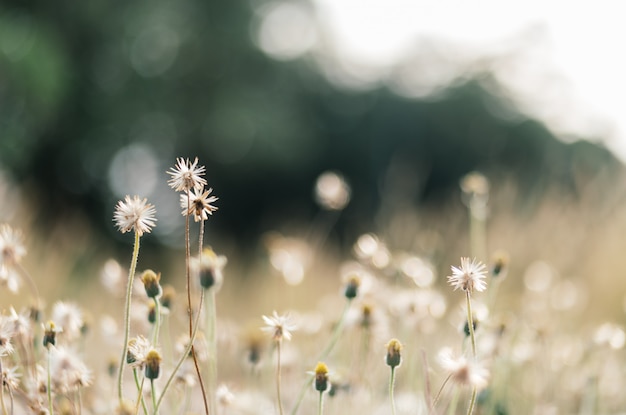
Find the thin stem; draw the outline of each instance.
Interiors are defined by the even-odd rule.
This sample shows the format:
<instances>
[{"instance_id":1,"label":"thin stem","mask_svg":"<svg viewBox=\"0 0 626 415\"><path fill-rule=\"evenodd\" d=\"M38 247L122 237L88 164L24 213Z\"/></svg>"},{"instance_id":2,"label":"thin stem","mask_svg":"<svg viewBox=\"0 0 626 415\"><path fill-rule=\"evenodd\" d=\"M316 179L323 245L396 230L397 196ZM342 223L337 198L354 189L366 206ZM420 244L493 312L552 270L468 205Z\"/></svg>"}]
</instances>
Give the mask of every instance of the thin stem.
<instances>
[{"instance_id":1,"label":"thin stem","mask_svg":"<svg viewBox=\"0 0 626 415\"><path fill-rule=\"evenodd\" d=\"M51 386L51 357L50 346L48 346L48 354L47 387L47 394L49 406L49 411L50 415L53 415L54 411L53 408L53 404Z\"/></svg>"},{"instance_id":2,"label":"thin stem","mask_svg":"<svg viewBox=\"0 0 626 415\"><path fill-rule=\"evenodd\" d=\"M471 307L470 291L466 290L467 317L468 325L471 341L473 357L476 358L477 355L476 350L476 344L474 330L473 319Z\"/></svg>"},{"instance_id":3,"label":"thin stem","mask_svg":"<svg viewBox=\"0 0 626 415\"><path fill-rule=\"evenodd\" d=\"M135 274L140 244L140 233L135 232L134 248L130 266L127 287L125 308L124 321L124 339L121 358L120 359L118 378L118 395L120 403L120 407L123 403L123 372L126 361L128 348L128 342L130 334L130 313L133 283Z\"/></svg>"},{"instance_id":4,"label":"thin stem","mask_svg":"<svg viewBox=\"0 0 626 415\"><path fill-rule=\"evenodd\" d=\"M451 378L453 374L449 374L451 375L448 375L442 384L437 394L434 399L432 406L434 408L437 404L446 385Z\"/></svg>"},{"instance_id":5,"label":"thin stem","mask_svg":"<svg viewBox=\"0 0 626 415\"><path fill-rule=\"evenodd\" d=\"M318 415L323 415L323 391L320 391L319 395L318 408Z\"/></svg>"},{"instance_id":6,"label":"thin stem","mask_svg":"<svg viewBox=\"0 0 626 415\"><path fill-rule=\"evenodd\" d=\"M192 336L193 329L192 318L191 297L190 274L190 230L189 221L190 199L190 189L187 192L187 213L185 223L186 271L187 308L189 325L189 335ZM191 342L191 353L196 371L202 394L205 410L205 414L209 415L209 408L207 400L207 397L195 351L193 346L193 342ZM198 316L202 313L198 312Z\"/></svg>"},{"instance_id":7,"label":"thin stem","mask_svg":"<svg viewBox=\"0 0 626 415\"><path fill-rule=\"evenodd\" d=\"M138 396L135 413L138 413L139 405L141 403L143 409L144 415L148 415L148 413L143 394L143 386L145 378L146 377L142 378L141 384L138 378L137 369L133 367L133 375L134 379L138 392Z\"/></svg>"},{"instance_id":8,"label":"thin stem","mask_svg":"<svg viewBox=\"0 0 626 415\"><path fill-rule=\"evenodd\" d=\"M216 333L216 305L215 290L212 286L208 291L207 303L205 307L205 320L207 324L208 348L208 357L209 377L208 381L209 393L209 404L211 414L217 414L216 400L217 378L217 356ZM198 246L198 258L202 258L203 246L203 242L205 230L205 222L203 219L200 223Z\"/></svg>"},{"instance_id":9,"label":"thin stem","mask_svg":"<svg viewBox=\"0 0 626 415\"><path fill-rule=\"evenodd\" d=\"M391 405L391 411L392 415L396 414L395 402L394 397L394 393L395 373L395 367L391 367L390 379L389 384L389 393Z\"/></svg>"},{"instance_id":10,"label":"thin stem","mask_svg":"<svg viewBox=\"0 0 626 415\"><path fill-rule=\"evenodd\" d=\"M200 319L200 313L198 313L195 321L193 325L193 331L188 344L184 351L167 381L157 402L156 406L154 410L154 414L156 414L165 394L175 377L178 371L187 357L188 357L193 348L193 344L195 340ZM200 302L200 306L202 306L204 299L204 291L201 291Z\"/></svg>"},{"instance_id":11,"label":"thin stem","mask_svg":"<svg viewBox=\"0 0 626 415\"><path fill-rule=\"evenodd\" d=\"M150 380L151 391L153 408L154 406L155 410L154 414L157 415L158 413L158 408L156 408L156 403L157 405L156 398L156 392L154 384L154 380L152 377Z\"/></svg>"},{"instance_id":12,"label":"thin stem","mask_svg":"<svg viewBox=\"0 0 626 415\"><path fill-rule=\"evenodd\" d=\"M467 415L472 415L476 399L477 393L477 389L475 386L472 391L472 393L470 403L468 409Z\"/></svg>"},{"instance_id":13,"label":"thin stem","mask_svg":"<svg viewBox=\"0 0 626 415\"><path fill-rule=\"evenodd\" d=\"M431 385L428 367L428 363L426 353L423 349L421 351L423 363L424 376L425 380L425 388L424 392L429 414L433 413L433 404L431 396Z\"/></svg>"},{"instance_id":14,"label":"thin stem","mask_svg":"<svg viewBox=\"0 0 626 415\"><path fill-rule=\"evenodd\" d=\"M155 308L155 317L154 330L152 342L155 346L157 345L159 337L159 333L161 320L161 310L160 301L156 296L152 299L154 300Z\"/></svg>"},{"instance_id":15,"label":"thin stem","mask_svg":"<svg viewBox=\"0 0 626 415\"><path fill-rule=\"evenodd\" d=\"M277 398L279 410L279 415L283 415L283 409L281 397L281 342L279 339L276 343L277 353L277 359L276 380L276 384Z\"/></svg>"},{"instance_id":16,"label":"thin stem","mask_svg":"<svg viewBox=\"0 0 626 415\"><path fill-rule=\"evenodd\" d=\"M351 299L347 299L347 301L342 312L342 314L339 321L335 327L330 340L328 344L321 354L318 358L318 361L324 361L330 353L336 344L342 331L345 321L347 313L349 309L351 303ZM313 383L314 377L312 374L303 385L300 390L298 396L296 403L290 414L291 415L296 415L305 395L307 388Z\"/></svg>"}]
</instances>

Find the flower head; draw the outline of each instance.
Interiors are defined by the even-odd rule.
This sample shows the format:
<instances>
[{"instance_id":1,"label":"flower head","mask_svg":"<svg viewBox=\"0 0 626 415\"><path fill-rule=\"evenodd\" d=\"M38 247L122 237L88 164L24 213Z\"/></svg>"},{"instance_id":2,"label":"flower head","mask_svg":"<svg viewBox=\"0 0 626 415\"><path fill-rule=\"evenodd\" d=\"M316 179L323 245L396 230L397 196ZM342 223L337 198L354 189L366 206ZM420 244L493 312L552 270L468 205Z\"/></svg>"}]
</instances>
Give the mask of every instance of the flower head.
<instances>
[{"instance_id":1,"label":"flower head","mask_svg":"<svg viewBox=\"0 0 626 415\"><path fill-rule=\"evenodd\" d=\"M461 267L459 268L452 266L451 268L453 275L447 277L450 284L455 289L461 289L470 293L471 293L475 290L480 291L485 291L487 284L483 279L487 273L485 264L475 259L471 260L466 257L461 257Z\"/></svg>"},{"instance_id":2,"label":"flower head","mask_svg":"<svg viewBox=\"0 0 626 415\"><path fill-rule=\"evenodd\" d=\"M297 327L292 321L291 316L287 314L280 317L275 310L272 317L262 316L262 317L266 324L266 327L260 328L264 331L272 334L272 338L277 342L280 342L283 338L287 340L291 340L291 331L294 331Z\"/></svg>"},{"instance_id":3,"label":"flower head","mask_svg":"<svg viewBox=\"0 0 626 415\"><path fill-rule=\"evenodd\" d=\"M314 373L314 385L316 390L320 392L324 392L330 389L329 374L329 370L326 364L322 362L318 362L315 368Z\"/></svg>"},{"instance_id":4,"label":"flower head","mask_svg":"<svg viewBox=\"0 0 626 415\"><path fill-rule=\"evenodd\" d=\"M52 311L52 319L59 327L63 331L65 336L69 339L73 339L79 337L83 328L84 324L82 313L79 307L72 303L59 301L54 304Z\"/></svg>"},{"instance_id":5,"label":"flower head","mask_svg":"<svg viewBox=\"0 0 626 415\"><path fill-rule=\"evenodd\" d=\"M147 199L141 199L137 196L131 197L127 195L124 200L117 203L114 215L114 220L121 233L125 233L134 230L140 237L145 233L150 233L151 229L155 226L156 218L155 219L156 210L152 204L147 203Z\"/></svg>"},{"instance_id":6,"label":"flower head","mask_svg":"<svg viewBox=\"0 0 626 415\"><path fill-rule=\"evenodd\" d=\"M217 196L210 196L213 189L211 188L205 191L201 188L195 187L187 194L180 194L180 205L183 210L182 213L183 216L193 215L195 223L204 220L208 220L208 216L219 209L211 204L219 199Z\"/></svg>"},{"instance_id":7,"label":"flower head","mask_svg":"<svg viewBox=\"0 0 626 415\"><path fill-rule=\"evenodd\" d=\"M4 266L9 267L20 262L21 258L26 255L26 250L23 244L23 240L22 233L18 230L16 230L7 224L2 224L0 227L0 266Z\"/></svg>"},{"instance_id":8,"label":"flower head","mask_svg":"<svg viewBox=\"0 0 626 415\"><path fill-rule=\"evenodd\" d=\"M447 347L440 351L439 356L439 362L443 369L450 373L451 379L458 384L482 389L487 386L489 374L488 370L479 363L474 361L471 362L464 356L455 357L451 349Z\"/></svg>"},{"instance_id":9,"label":"flower head","mask_svg":"<svg viewBox=\"0 0 626 415\"><path fill-rule=\"evenodd\" d=\"M204 249L200 258L192 258L191 264L190 264L192 272L199 280L201 286L205 289L213 287L219 288L223 280L223 275L222 271L227 262L227 258L221 255L217 255L210 247Z\"/></svg>"},{"instance_id":10,"label":"flower head","mask_svg":"<svg viewBox=\"0 0 626 415\"><path fill-rule=\"evenodd\" d=\"M201 188L207 184L206 180L200 177L205 174L205 166L198 166L198 158L196 157L192 164L189 159L177 158L176 166L170 169L167 173L172 176L168 183L175 191L181 191L186 192L196 188Z\"/></svg>"},{"instance_id":11,"label":"flower head","mask_svg":"<svg viewBox=\"0 0 626 415\"><path fill-rule=\"evenodd\" d=\"M386 346L387 352L385 361L387 365L393 368L399 366L401 363L401 354L402 344L398 340L394 338L389 341Z\"/></svg>"},{"instance_id":12,"label":"flower head","mask_svg":"<svg viewBox=\"0 0 626 415\"><path fill-rule=\"evenodd\" d=\"M142 369L146 362L146 357L151 348L150 341L143 336L141 335L136 337L129 340L126 360L129 365L133 368Z\"/></svg>"}]
</instances>

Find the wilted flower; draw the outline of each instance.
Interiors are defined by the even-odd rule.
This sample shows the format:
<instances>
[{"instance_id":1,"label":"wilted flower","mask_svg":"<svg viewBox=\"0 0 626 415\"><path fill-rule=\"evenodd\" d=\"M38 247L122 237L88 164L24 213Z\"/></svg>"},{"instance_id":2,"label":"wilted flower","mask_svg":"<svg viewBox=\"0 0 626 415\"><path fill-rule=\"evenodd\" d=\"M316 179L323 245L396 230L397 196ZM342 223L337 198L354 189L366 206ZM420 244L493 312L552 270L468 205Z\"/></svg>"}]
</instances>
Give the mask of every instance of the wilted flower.
<instances>
[{"instance_id":1,"label":"wilted flower","mask_svg":"<svg viewBox=\"0 0 626 415\"><path fill-rule=\"evenodd\" d=\"M114 215L114 220L121 233L125 233L134 230L140 236L151 231L151 228L155 226L156 219L155 217L156 211L153 205L147 203L147 199L141 199L137 196L131 197L127 195L124 201L118 201Z\"/></svg>"},{"instance_id":2,"label":"wilted flower","mask_svg":"<svg viewBox=\"0 0 626 415\"><path fill-rule=\"evenodd\" d=\"M195 188L201 188L207 184L206 180L200 177L205 174L205 166L198 166L198 158L196 157L192 164L189 159L177 158L176 165L167 172L171 177L167 184L176 191L186 192Z\"/></svg>"},{"instance_id":3,"label":"wilted flower","mask_svg":"<svg viewBox=\"0 0 626 415\"><path fill-rule=\"evenodd\" d=\"M441 367L450 374L451 380L460 385L474 387L478 389L483 389L487 385L489 374L487 370L479 362L470 361L464 356L455 357L451 349L447 347L440 351L439 356L439 360Z\"/></svg>"},{"instance_id":4,"label":"wilted flower","mask_svg":"<svg viewBox=\"0 0 626 415\"><path fill-rule=\"evenodd\" d=\"M193 215L195 223L203 220L208 220L208 216L219 209L210 203L212 203L220 199L217 196L210 196L213 189L204 190L201 188L194 188L188 193L189 199L186 194L180 194L180 205L183 210L182 213L183 216Z\"/></svg>"},{"instance_id":5,"label":"wilted flower","mask_svg":"<svg viewBox=\"0 0 626 415\"><path fill-rule=\"evenodd\" d=\"M272 317L262 316L267 326L260 328L266 332L271 333L273 339L278 342L282 341L283 338L287 340L291 340L291 331L294 331L297 327L292 321L290 316L288 315L279 316L275 310Z\"/></svg>"},{"instance_id":6,"label":"wilted flower","mask_svg":"<svg viewBox=\"0 0 626 415\"><path fill-rule=\"evenodd\" d=\"M453 275L448 277L448 281L455 289L461 289L470 293L471 293L475 290L480 291L485 291L487 284L483 279L487 273L485 264L475 259L471 261L466 257L461 257L461 267L459 268L453 266L451 267Z\"/></svg>"}]
</instances>

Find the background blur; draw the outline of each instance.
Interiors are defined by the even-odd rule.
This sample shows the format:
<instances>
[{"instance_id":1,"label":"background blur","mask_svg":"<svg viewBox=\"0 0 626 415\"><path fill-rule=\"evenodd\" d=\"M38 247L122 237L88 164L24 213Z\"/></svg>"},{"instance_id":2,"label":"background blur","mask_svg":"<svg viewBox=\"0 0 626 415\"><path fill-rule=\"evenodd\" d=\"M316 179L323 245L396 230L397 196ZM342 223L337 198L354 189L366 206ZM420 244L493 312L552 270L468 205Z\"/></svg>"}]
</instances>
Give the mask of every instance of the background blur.
<instances>
[{"instance_id":1,"label":"background blur","mask_svg":"<svg viewBox=\"0 0 626 415\"><path fill-rule=\"evenodd\" d=\"M548 191L574 204L591 185L595 190L593 201L612 193L614 205L622 200L622 187L613 187L623 166L604 144L618 150L620 142L600 94L586 101L577 73L606 85L619 67L614 47L617 13L594 14L581 5L563 10L563 4L526 2L506 9L491 1L472 6L464 2L348 1L140 1L136 2L4 1L0 3L0 166L3 180L0 220L13 222L27 201L32 221L44 235L52 236L59 223L78 222L101 240L100 250L116 237L126 251L131 240L116 232L111 221L114 203L128 193L144 196L157 207L159 223L147 240L148 250L164 245L180 246L182 231L177 197L166 186L166 171L178 157L198 157L207 168L207 180L219 198L219 212L209 222L209 235L217 235L233 249L256 246L263 232L311 222L318 210L311 195L316 178L327 169L341 172L352 187L352 199L333 231L333 240L349 248L360 233L380 230L396 210L407 206L436 208L451 200L459 206L458 183L464 174L478 169L496 184L514 183L516 191L509 202L526 221ZM577 29L570 23L584 14L588 19L587 42L576 37L578 55L563 40ZM608 83L616 95L624 85ZM577 59L589 52L584 69ZM618 64L609 66L611 55Z\"/></svg>"}]
</instances>

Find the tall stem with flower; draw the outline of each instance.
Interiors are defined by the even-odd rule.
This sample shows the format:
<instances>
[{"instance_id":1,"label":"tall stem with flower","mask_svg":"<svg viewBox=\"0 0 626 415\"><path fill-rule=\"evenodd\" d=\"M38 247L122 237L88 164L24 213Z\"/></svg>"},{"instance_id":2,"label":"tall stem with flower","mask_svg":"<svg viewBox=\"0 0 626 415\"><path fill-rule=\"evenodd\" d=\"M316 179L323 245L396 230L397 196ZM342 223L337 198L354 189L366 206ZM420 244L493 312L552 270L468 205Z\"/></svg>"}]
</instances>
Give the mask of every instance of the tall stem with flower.
<instances>
[{"instance_id":1,"label":"tall stem with flower","mask_svg":"<svg viewBox=\"0 0 626 415\"><path fill-rule=\"evenodd\" d=\"M118 374L118 396L121 406L123 402L123 370L126 359L130 329L130 313L133 283L137 264L141 236L145 233L149 233L155 225L156 219L155 217L156 211L153 205L147 203L147 199L141 199L137 196L126 196L124 201L119 201L116 207L114 215L114 220L120 232L125 233L133 230L135 235L133 253L128 277L125 306L124 319L124 339Z\"/></svg>"}]
</instances>

